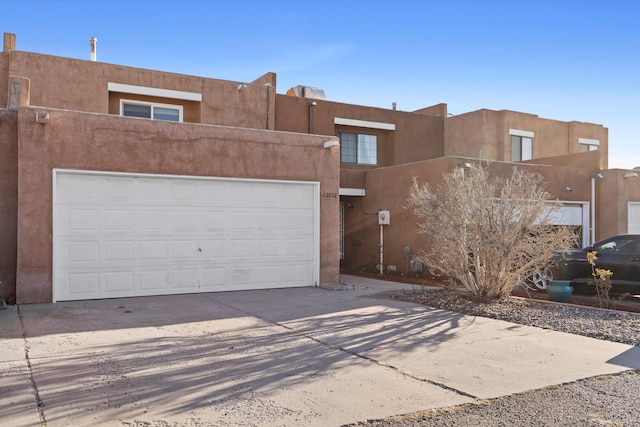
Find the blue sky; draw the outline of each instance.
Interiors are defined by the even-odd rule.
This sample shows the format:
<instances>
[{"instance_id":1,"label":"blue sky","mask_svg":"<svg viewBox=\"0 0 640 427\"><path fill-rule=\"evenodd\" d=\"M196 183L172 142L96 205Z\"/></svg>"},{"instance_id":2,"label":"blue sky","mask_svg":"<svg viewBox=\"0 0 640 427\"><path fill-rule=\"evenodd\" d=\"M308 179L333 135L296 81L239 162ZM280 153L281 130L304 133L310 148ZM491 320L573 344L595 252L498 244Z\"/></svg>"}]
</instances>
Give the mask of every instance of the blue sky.
<instances>
[{"instance_id":1,"label":"blue sky","mask_svg":"<svg viewBox=\"0 0 640 427\"><path fill-rule=\"evenodd\" d=\"M521 111L552 119L597 123L609 128L609 167L631 169L640 163L640 0L579 1L575 0L392 0L282 0L278 1L224 0L99 0L87 1L65 0L31 1L0 0L0 31L17 34L17 48L21 50L89 60L89 37L98 37L97 61L236 81L249 82L269 71L277 72L279 94L298 84L323 88L328 100L386 108L396 101L398 109L410 111L443 102L448 104L450 114L458 114L483 108Z\"/></svg>"}]
</instances>

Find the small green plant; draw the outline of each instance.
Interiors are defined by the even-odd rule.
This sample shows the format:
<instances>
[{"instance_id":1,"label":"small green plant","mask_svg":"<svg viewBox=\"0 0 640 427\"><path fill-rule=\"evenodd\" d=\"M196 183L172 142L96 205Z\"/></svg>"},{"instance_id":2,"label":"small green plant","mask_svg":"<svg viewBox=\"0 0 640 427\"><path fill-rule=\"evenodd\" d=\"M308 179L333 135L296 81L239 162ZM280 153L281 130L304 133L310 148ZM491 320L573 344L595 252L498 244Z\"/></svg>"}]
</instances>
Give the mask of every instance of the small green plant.
<instances>
[{"instance_id":1,"label":"small green plant","mask_svg":"<svg viewBox=\"0 0 640 427\"><path fill-rule=\"evenodd\" d=\"M589 251L587 254L587 260L591 266L592 271L592 275L594 279L593 285L595 285L597 298L599 306L605 308L613 308L617 305L617 301L612 300L609 293L612 287L611 282L611 278L614 274L610 270L602 269L596 267L597 253L596 251Z\"/></svg>"}]
</instances>

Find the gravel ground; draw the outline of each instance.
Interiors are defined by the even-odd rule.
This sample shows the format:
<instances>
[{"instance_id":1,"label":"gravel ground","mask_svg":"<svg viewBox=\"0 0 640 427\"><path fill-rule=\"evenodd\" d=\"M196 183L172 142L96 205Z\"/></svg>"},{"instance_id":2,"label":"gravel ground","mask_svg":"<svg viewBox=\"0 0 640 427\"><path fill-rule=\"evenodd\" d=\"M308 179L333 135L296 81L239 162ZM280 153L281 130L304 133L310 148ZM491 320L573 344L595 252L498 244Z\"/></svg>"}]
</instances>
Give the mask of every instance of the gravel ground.
<instances>
[{"instance_id":1,"label":"gravel ground","mask_svg":"<svg viewBox=\"0 0 640 427\"><path fill-rule=\"evenodd\" d=\"M537 426L640 426L640 371L627 371L617 375L600 376L490 400L479 401L473 404L422 412L380 420L369 420L347 426L392 427L471 426L478 427L501 426ZM587 336L636 346L640 346L640 314L620 311L606 310L547 303L526 299L510 298L485 304L477 303L463 297L460 293L448 290L432 291L408 291L385 293L382 297L404 300L471 315L500 319L516 323Z\"/></svg>"}]
</instances>

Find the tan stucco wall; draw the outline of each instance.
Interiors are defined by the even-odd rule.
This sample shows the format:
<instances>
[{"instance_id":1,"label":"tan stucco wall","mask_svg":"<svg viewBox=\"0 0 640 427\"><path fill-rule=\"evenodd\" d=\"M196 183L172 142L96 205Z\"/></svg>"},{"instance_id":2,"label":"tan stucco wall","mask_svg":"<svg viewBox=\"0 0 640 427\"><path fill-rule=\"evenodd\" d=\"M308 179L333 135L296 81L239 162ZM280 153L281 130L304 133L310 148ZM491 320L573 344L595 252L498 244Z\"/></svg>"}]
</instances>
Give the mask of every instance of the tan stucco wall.
<instances>
[{"instance_id":1,"label":"tan stucco wall","mask_svg":"<svg viewBox=\"0 0 640 427\"><path fill-rule=\"evenodd\" d=\"M596 240L600 240L609 236L617 234L626 234L628 231L628 202L640 202L640 177L633 177L625 178L624 175L631 172L627 170L612 169L601 172L604 178L596 180L596 195L597 199L596 210L596 217L598 225L596 229ZM640 176L640 171L635 172Z\"/></svg>"},{"instance_id":2,"label":"tan stucco wall","mask_svg":"<svg viewBox=\"0 0 640 427\"><path fill-rule=\"evenodd\" d=\"M583 168L595 171L601 170L602 157L604 154L600 149L595 151L574 153L572 154L568 154L552 157L546 157L523 162L523 164L543 164L551 166Z\"/></svg>"},{"instance_id":3,"label":"tan stucco wall","mask_svg":"<svg viewBox=\"0 0 640 427\"><path fill-rule=\"evenodd\" d=\"M340 265L347 271L363 271L374 273L380 257L379 250L380 232L376 213L381 209L390 209L391 224L384 227L384 263L396 265L397 274L407 275L407 258L403 249L408 245L414 255L431 243L427 236L417 235L417 224L419 220L413 213L412 209L404 208L414 176L421 183L428 182L433 189L442 182L442 175L463 162L474 162L473 158L445 157L437 159L366 171L362 171L366 197L341 197L345 207L344 224L344 244L345 258ZM541 174L546 182L546 189L554 199L570 202L590 202L590 170L579 168L529 164L517 165L528 171ZM514 164L506 162L491 162L489 166L490 174L508 176L512 173Z\"/></svg>"},{"instance_id":4,"label":"tan stucco wall","mask_svg":"<svg viewBox=\"0 0 640 427\"><path fill-rule=\"evenodd\" d=\"M204 125L171 123L120 117L103 114L92 114L49 109L50 121L47 125L34 122L37 109L24 107L19 110L18 124L19 144L18 212L17 299L19 303L46 302L52 299L52 168L164 174L314 181L320 181L320 192L338 193L339 179L339 152L337 148L323 149L323 143L329 137ZM320 281L337 283L338 279L338 197L320 197Z\"/></svg>"},{"instance_id":5,"label":"tan stucco wall","mask_svg":"<svg viewBox=\"0 0 640 427\"><path fill-rule=\"evenodd\" d=\"M329 135L336 135L341 131L376 135L378 140L378 162L376 166L343 165L343 168L368 169L412 162L443 156L444 117L440 116L385 109L284 95L276 95L276 130L309 133L309 103L315 101L318 105L311 107L313 133ZM384 130L372 128L335 125L335 117L394 124L397 130Z\"/></svg>"},{"instance_id":6,"label":"tan stucco wall","mask_svg":"<svg viewBox=\"0 0 640 427\"><path fill-rule=\"evenodd\" d=\"M0 108L7 108L8 96L9 67L9 61L8 54L2 53L0 56Z\"/></svg>"},{"instance_id":7,"label":"tan stucco wall","mask_svg":"<svg viewBox=\"0 0 640 427\"><path fill-rule=\"evenodd\" d=\"M342 201L345 207L344 214L344 248L345 256L341 266L347 271L374 273L380 258L380 227L378 223L377 211L386 209L390 210L390 225L384 227L384 265L392 264L397 266L397 274L406 273L406 257L404 251L404 246L409 246L414 254L421 246L422 236L418 236L416 232L417 219L411 210L404 208L414 176L422 182L427 181L434 185L441 181L442 175L449 167L450 161L446 158L437 159L372 170L364 172L366 197L343 197ZM353 208L349 208L349 202Z\"/></svg>"},{"instance_id":8,"label":"tan stucco wall","mask_svg":"<svg viewBox=\"0 0 640 427\"><path fill-rule=\"evenodd\" d=\"M106 113L113 109L110 105L108 87L108 82L164 89L201 93L202 97L198 121L209 124L260 129L273 128L273 118L275 87L262 84L246 84L239 90L240 83L123 66L19 51L12 51L5 55L9 58L8 71L10 75L28 78L31 83L31 101L30 105L89 112ZM187 102L188 109L187 119L195 119L198 115L192 112L194 108L192 103ZM0 99L7 94L4 86L0 91ZM180 100L173 100L169 103L180 104Z\"/></svg>"},{"instance_id":9,"label":"tan stucco wall","mask_svg":"<svg viewBox=\"0 0 640 427\"><path fill-rule=\"evenodd\" d=\"M18 150L17 141L17 113L0 108L0 297L11 303L15 302L16 255L17 241L17 200L18 196L17 185L18 174L17 165Z\"/></svg>"},{"instance_id":10,"label":"tan stucco wall","mask_svg":"<svg viewBox=\"0 0 640 427\"><path fill-rule=\"evenodd\" d=\"M607 168L608 138L608 129L598 124L578 122L565 122L541 118L536 115L505 110L497 111L484 109L447 118L445 125L445 155L452 156L461 156L488 160L511 161L511 146L509 129L515 129L534 132L533 159L565 155L579 152L579 138L596 139L600 141L600 150L604 153L601 158L599 168L603 169Z\"/></svg>"},{"instance_id":11,"label":"tan stucco wall","mask_svg":"<svg viewBox=\"0 0 640 427\"><path fill-rule=\"evenodd\" d=\"M504 116L491 111L483 109L469 113L453 116L446 119L444 131L444 155L449 156L458 156L483 159L484 160L502 160L505 152L504 131L505 127Z\"/></svg>"}]
</instances>

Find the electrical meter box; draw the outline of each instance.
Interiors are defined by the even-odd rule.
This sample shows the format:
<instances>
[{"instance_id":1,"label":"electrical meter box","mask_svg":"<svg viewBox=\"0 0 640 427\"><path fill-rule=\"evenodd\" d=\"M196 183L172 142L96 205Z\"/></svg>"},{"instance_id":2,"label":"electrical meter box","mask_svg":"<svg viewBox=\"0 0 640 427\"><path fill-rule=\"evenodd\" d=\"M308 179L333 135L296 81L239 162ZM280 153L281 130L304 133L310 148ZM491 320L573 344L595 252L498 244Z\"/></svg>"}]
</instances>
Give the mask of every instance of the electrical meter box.
<instances>
[{"instance_id":1,"label":"electrical meter box","mask_svg":"<svg viewBox=\"0 0 640 427\"><path fill-rule=\"evenodd\" d=\"M378 219L379 225L390 225L390 215L389 210L380 210L378 213Z\"/></svg>"}]
</instances>

